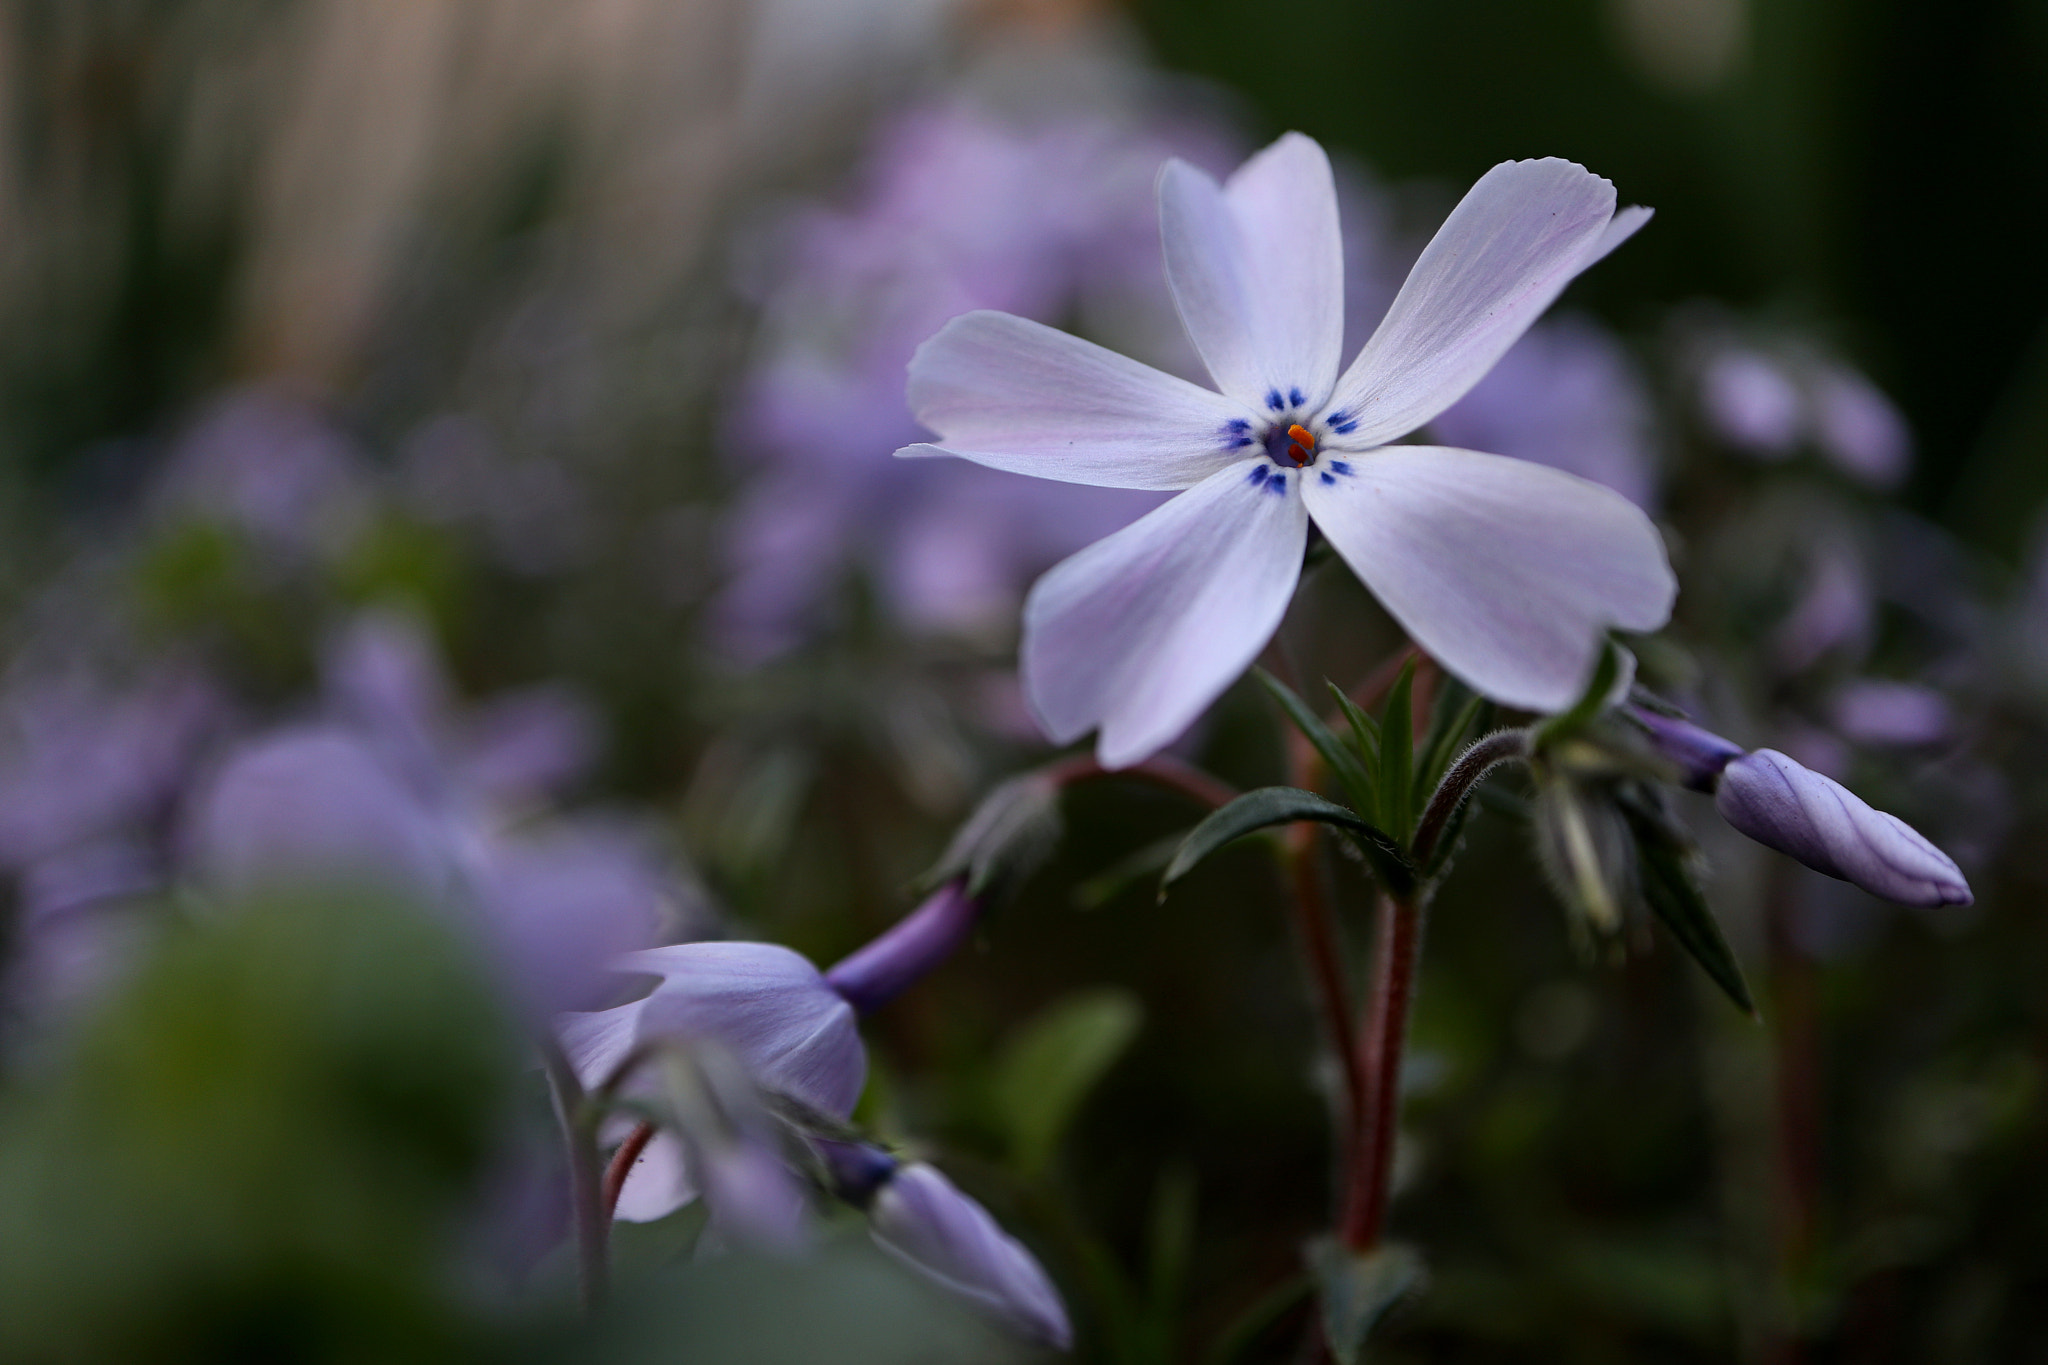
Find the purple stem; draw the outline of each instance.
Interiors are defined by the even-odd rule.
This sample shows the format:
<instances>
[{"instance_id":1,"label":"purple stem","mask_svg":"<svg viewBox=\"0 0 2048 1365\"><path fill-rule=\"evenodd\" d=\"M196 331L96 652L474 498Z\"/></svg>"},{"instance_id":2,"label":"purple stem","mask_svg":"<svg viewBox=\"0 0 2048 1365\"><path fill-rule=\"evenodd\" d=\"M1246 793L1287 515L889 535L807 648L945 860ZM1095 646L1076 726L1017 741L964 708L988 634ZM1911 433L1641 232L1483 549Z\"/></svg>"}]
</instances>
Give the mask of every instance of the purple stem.
<instances>
[{"instance_id":1,"label":"purple stem","mask_svg":"<svg viewBox=\"0 0 2048 1365\"><path fill-rule=\"evenodd\" d=\"M950 956L972 932L983 908L979 899L968 895L963 878L948 882L897 924L826 971L824 980L860 1014L868 1014L888 1002Z\"/></svg>"},{"instance_id":2,"label":"purple stem","mask_svg":"<svg viewBox=\"0 0 2048 1365\"><path fill-rule=\"evenodd\" d=\"M1747 751L1730 741L1683 720L1661 714L1640 706L1629 706L1628 715L1646 730L1660 753L1680 768L1682 784L1695 791L1712 792L1722 771L1731 761L1744 755Z\"/></svg>"}]
</instances>

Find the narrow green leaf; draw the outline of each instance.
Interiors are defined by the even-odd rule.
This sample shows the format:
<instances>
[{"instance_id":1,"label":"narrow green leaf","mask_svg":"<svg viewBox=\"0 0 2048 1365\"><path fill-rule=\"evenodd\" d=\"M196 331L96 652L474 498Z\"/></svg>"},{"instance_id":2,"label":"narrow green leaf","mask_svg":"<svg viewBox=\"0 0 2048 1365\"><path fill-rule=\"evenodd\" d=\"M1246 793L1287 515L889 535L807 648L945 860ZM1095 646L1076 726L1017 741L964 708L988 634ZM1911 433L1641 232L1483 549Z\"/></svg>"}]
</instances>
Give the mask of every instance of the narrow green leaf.
<instances>
[{"instance_id":1,"label":"narrow green leaf","mask_svg":"<svg viewBox=\"0 0 2048 1365\"><path fill-rule=\"evenodd\" d=\"M1414 822L1412 688L1415 665L1412 658L1402 669L1390 691L1380 725L1379 806L1379 824L1404 845L1412 835Z\"/></svg>"},{"instance_id":2,"label":"narrow green leaf","mask_svg":"<svg viewBox=\"0 0 2048 1365\"><path fill-rule=\"evenodd\" d=\"M1344 1246L1333 1238L1319 1238L1308 1248L1308 1264L1318 1287L1326 1340L1338 1365L1356 1365L1370 1331L1395 1303L1422 1285L1425 1270L1419 1253L1404 1244L1385 1244L1363 1254Z\"/></svg>"},{"instance_id":3,"label":"narrow green leaf","mask_svg":"<svg viewBox=\"0 0 2048 1365\"><path fill-rule=\"evenodd\" d=\"M1486 703L1483 697L1468 694L1468 689L1453 679L1446 679L1443 692L1438 699L1422 753L1416 765L1413 799L1418 810L1423 809L1451 764L1464 747L1463 740Z\"/></svg>"},{"instance_id":4,"label":"narrow green leaf","mask_svg":"<svg viewBox=\"0 0 2048 1365\"><path fill-rule=\"evenodd\" d=\"M1739 963L1721 931L1685 859L1679 852L1656 840L1638 839L1643 899L1671 933L1724 992L1744 1012L1754 1016L1756 1008Z\"/></svg>"},{"instance_id":5,"label":"narrow green leaf","mask_svg":"<svg viewBox=\"0 0 2048 1365\"><path fill-rule=\"evenodd\" d=\"M918 881L927 892L958 876L966 876L970 894L981 896L1009 894L1048 858L1064 832L1060 809L1060 788L1042 772L1031 772L1009 779L991 790L959 829L938 861Z\"/></svg>"},{"instance_id":6,"label":"narrow green leaf","mask_svg":"<svg viewBox=\"0 0 2048 1365\"><path fill-rule=\"evenodd\" d=\"M1236 839L1270 827L1308 819L1343 829L1379 867L1379 859L1390 857L1405 869L1402 853L1389 837L1350 810L1314 793L1295 788L1267 787L1243 794L1204 819L1189 835L1168 867L1162 881L1161 894L1213 852Z\"/></svg>"},{"instance_id":7,"label":"narrow green leaf","mask_svg":"<svg viewBox=\"0 0 2048 1365\"><path fill-rule=\"evenodd\" d=\"M991 1092L996 1116L1002 1124L1015 1165L1028 1178L1044 1171L1088 1094L1126 1050L1139 1030L1143 1012L1134 994L1120 989L1107 988L1077 993L1057 1002L1025 1025L997 1060Z\"/></svg>"},{"instance_id":8,"label":"narrow green leaf","mask_svg":"<svg viewBox=\"0 0 2048 1365\"><path fill-rule=\"evenodd\" d=\"M1091 911L1102 909L1133 885L1163 871L1192 831L1190 827L1178 830L1146 844L1077 885L1072 893L1074 902L1081 909Z\"/></svg>"},{"instance_id":9,"label":"narrow green leaf","mask_svg":"<svg viewBox=\"0 0 2048 1365\"><path fill-rule=\"evenodd\" d=\"M1353 731L1355 746L1361 756L1369 762L1377 762L1380 739L1380 729L1377 720L1355 703L1344 690L1332 682L1325 682Z\"/></svg>"},{"instance_id":10,"label":"narrow green leaf","mask_svg":"<svg viewBox=\"0 0 2048 1365\"><path fill-rule=\"evenodd\" d=\"M1372 779L1357 753L1338 739L1307 704L1291 689L1263 669L1255 668L1253 674L1281 706L1292 722L1310 742L1343 785L1347 794L1361 810L1371 810L1373 798Z\"/></svg>"},{"instance_id":11,"label":"narrow green leaf","mask_svg":"<svg viewBox=\"0 0 2048 1365\"><path fill-rule=\"evenodd\" d=\"M1586 689L1568 710L1545 721L1536 732L1535 743L1539 748L1575 733L1593 720L1607 705L1625 666L1633 674L1633 658L1620 646L1610 639L1603 643L1602 653Z\"/></svg>"}]
</instances>

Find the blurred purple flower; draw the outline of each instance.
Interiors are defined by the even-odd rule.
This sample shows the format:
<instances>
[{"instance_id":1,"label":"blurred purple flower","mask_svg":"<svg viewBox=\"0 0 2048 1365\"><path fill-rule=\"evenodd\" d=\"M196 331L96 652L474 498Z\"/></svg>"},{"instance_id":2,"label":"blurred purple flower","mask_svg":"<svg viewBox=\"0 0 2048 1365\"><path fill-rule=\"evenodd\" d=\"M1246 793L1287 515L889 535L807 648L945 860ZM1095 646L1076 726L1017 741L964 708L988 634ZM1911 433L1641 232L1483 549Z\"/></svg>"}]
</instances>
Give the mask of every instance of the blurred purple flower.
<instances>
[{"instance_id":1,"label":"blurred purple flower","mask_svg":"<svg viewBox=\"0 0 2048 1365\"><path fill-rule=\"evenodd\" d=\"M1018 121L951 101L912 110L882 128L848 209L807 208L784 223L760 275L776 282L765 298L764 353L731 415L730 447L752 478L728 529L727 560L733 574L716 613L725 644L741 659L765 658L799 641L813 627L834 579L849 562L864 562L899 618L919 629L974 629L1007 619L1034 573L1158 504L1156 494L1065 486L1020 493L1012 481L964 466L934 480L900 468L889 453L919 435L903 401L903 374L915 345L960 311L987 306L1047 320L1080 315L1123 344L1182 371L1194 367L1165 290L1151 193L1158 166L1175 151L1213 162L1215 138L1190 125L1063 113Z\"/></svg>"},{"instance_id":2,"label":"blurred purple flower","mask_svg":"<svg viewBox=\"0 0 2048 1365\"><path fill-rule=\"evenodd\" d=\"M1726 442L1759 458L1778 459L1789 457L1802 437L1804 424L1803 401L1797 387L1781 368L1755 351L1731 347L1718 352L1706 363L1700 377L1701 403L1710 427Z\"/></svg>"},{"instance_id":3,"label":"blurred purple flower","mask_svg":"<svg viewBox=\"0 0 2048 1365\"><path fill-rule=\"evenodd\" d=\"M1786 341L1768 350L1722 339L1708 342L1698 366L1699 402L1708 427L1724 442L1756 458L1773 461L1787 458L1808 441L1831 463L1855 480L1880 490L1897 487L1911 469L1912 443L1910 429L1894 404L1860 372L1803 341Z\"/></svg>"},{"instance_id":4,"label":"blurred purple flower","mask_svg":"<svg viewBox=\"0 0 2048 1365\"><path fill-rule=\"evenodd\" d=\"M1072 1343L1071 1325L1058 1292L1036 1259L1015 1239L1008 1235L980 1204L962 1193L936 1169L921 1162L901 1166L875 1193L869 1208L873 1237L884 1249L953 1293L965 1298L1032 1342L1065 1351Z\"/></svg>"},{"instance_id":5,"label":"blurred purple flower","mask_svg":"<svg viewBox=\"0 0 2048 1365\"><path fill-rule=\"evenodd\" d=\"M0 865L19 871L82 843L152 820L179 790L202 743L222 721L225 707L217 691L197 672L170 667L124 691L114 690L79 669L18 682L0 700Z\"/></svg>"},{"instance_id":6,"label":"blurred purple flower","mask_svg":"<svg viewBox=\"0 0 2048 1365\"><path fill-rule=\"evenodd\" d=\"M1908 682L1857 678L1839 688L1832 699L1831 715L1834 726L1845 737L1858 743L1907 746L1938 743L1951 733L1954 716L1948 700L1937 690Z\"/></svg>"},{"instance_id":7,"label":"blurred purple flower","mask_svg":"<svg viewBox=\"0 0 2048 1365\"><path fill-rule=\"evenodd\" d=\"M499 961L516 996L538 1018L599 1003L612 992L611 960L657 939L684 899L647 843L629 829L600 819L557 817L505 824L574 768L588 747L588 724L556 694L541 693L485 711L482 725L457 714L424 629L406 616L386 612L362 616L331 647L326 660L330 719L273 732L242 743L188 802L185 849L193 871L205 882L234 895L283 881L372 881L459 913Z\"/></svg>"},{"instance_id":8,"label":"blurred purple flower","mask_svg":"<svg viewBox=\"0 0 2048 1365\"><path fill-rule=\"evenodd\" d=\"M1832 653L1858 658L1867 650L1876 625L1877 607L1875 592L1861 548L1843 537L1818 539L1805 554L1804 576L1790 611L1778 622L1770 641L1778 668L1787 675L1802 672Z\"/></svg>"},{"instance_id":9,"label":"blurred purple flower","mask_svg":"<svg viewBox=\"0 0 2048 1365\"><path fill-rule=\"evenodd\" d=\"M1429 424L1433 438L1447 445L1488 451L1540 463L1607 485L1649 511L1656 505L1658 476L1652 441L1651 405L1644 380L1622 344L1589 318L1570 314L1533 326L1471 391Z\"/></svg>"},{"instance_id":10,"label":"blurred purple flower","mask_svg":"<svg viewBox=\"0 0 2048 1365\"><path fill-rule=\"evenodd\" d=\"M369 514L369 492L361 454L311 405L280 389L249 388L220 397L179 439L157 484L155 499L159 516L174 520L198 519L233 526L269 552L331 559L351 546Z\"/></svg>"}]
</instances>

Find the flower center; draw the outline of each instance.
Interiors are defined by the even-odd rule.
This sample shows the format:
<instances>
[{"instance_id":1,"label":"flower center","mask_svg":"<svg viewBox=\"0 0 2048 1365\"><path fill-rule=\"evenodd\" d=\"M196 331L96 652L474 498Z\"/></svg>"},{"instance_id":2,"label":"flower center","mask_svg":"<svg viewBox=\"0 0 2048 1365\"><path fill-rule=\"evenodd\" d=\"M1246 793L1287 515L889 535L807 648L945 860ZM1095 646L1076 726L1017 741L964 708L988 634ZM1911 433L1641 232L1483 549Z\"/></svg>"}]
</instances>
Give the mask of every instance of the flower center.
<instances>
[{"instance_id":1,"label":"flower center","mask_svg":"<svg viewBox=\"0 0 2048 1365\"><path fill-rule=\"evenodd\" d=\"M1304 467L1314 462L1317 448L1316 437L1300 424L1292 424L1283 429L1276 426L1268 432L1265 442L1268 456L1277 464Z\"/></svg>"}]
</instances>

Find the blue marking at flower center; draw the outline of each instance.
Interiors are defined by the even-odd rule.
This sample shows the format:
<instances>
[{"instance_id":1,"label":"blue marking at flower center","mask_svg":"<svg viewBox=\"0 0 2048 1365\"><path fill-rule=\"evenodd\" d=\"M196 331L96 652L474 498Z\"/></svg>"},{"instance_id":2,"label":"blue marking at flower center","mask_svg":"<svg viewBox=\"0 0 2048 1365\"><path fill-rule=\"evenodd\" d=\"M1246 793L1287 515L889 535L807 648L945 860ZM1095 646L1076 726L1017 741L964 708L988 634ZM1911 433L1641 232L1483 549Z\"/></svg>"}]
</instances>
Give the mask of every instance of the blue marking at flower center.
<instances>
[{"instance_id":1,"label":"blue marking at flower center","mask_svg":"<svg viewBox=\"0 0 2048 1365\"><path fill-rule=\"evenodd\" d=\"M1281 411L1285 405L1285 401L1277 388L1269 389L1264 401L1268 408L1275 412Z\"/></svg>"}]
</instances>

